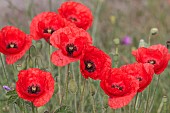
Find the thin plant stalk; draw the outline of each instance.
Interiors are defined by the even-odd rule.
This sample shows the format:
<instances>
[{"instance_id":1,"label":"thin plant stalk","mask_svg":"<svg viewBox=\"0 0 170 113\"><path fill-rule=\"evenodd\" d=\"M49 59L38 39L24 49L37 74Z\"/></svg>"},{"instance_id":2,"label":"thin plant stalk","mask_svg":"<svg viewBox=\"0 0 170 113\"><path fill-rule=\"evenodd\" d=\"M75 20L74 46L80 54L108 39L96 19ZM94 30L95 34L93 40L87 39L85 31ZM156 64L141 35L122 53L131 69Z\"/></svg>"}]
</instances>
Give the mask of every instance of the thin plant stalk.
<instances>
[{"instance_id":1,"label":"thin plant stalk","mask_svg":"<svg viewBox=\"0 0 170 113\"><path fill-rule=\"evenodd\" d=\"M150 86L148 86L148 91L147 100L146 104L145 113L147 113L149 104L150 96Z\"/></svg>"},{"instance_id":2,"label":"thin plant stalk","mask_svg":"<svg viewBox=\"0 0 170 113\"><path fill-rule=\"evenodd\" d=\"M62 95L61 94L61 69L62 68L58 67L58 80L57 78L58 82L58 86L59 90L58 89L59 97L59 103L61 104Z\"/></svg>"},{"instance_id":3,"label":"thin plant stalk","mask_svg":"<svg viewBox=\"0 0 170 113\"><path fill-rule=\"evenodd\" d=\"M136 108L137 104L138 96L140 94L137 93L135 98L134 109L133 113L135 113Z\"/></svg>"},{"instance_id":4,"label":"thin plant stalk","mask_svg":"<svg viewBox=\"0 0 170 113\"><path fill-rule=\"evenodd\" d=\"M9 83L6 70L5 67L2 56L2 54L0 54L0 61L1 59L2 66L4 73L7 84L9 87Z\"/></svg>"},{"instance_id":5,"label":"thin plant stalk","mask_svg":"<svg viewBox=\"0 0 170 113\"><path fill-rule=\"evenodd\" d=\"M151 112L154 100L157 89L159 84L160 78L161 75L158 75L158 79L156 85L156 86L153 93L150 105L148 106L150 106L149 111L150 112Z\"/></svg>"},{"instance_id":6,"label":"thin plant stalk","mask_svg":"<svg viewBox=\"0 0 170 113\"><path fill-rule=\"evenodd\" d=\"M66 82L65 81L66 85L66 89L65 87L66 91L65 89L66 99L65 100L67 104L68 91L68 84L69 80L68 80L70 72L70 64L68 64L67 69Z\"/></svg>"}]
</instances>

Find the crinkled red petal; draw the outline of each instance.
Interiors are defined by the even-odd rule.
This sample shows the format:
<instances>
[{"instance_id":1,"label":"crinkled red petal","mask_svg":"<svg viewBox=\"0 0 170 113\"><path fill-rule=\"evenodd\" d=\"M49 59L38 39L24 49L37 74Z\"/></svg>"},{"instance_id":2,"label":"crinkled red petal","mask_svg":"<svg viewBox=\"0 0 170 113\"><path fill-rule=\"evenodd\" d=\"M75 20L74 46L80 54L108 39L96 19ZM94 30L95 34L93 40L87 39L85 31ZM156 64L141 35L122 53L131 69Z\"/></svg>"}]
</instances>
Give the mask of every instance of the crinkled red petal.
<instances>
[{"instance_id":1,"label":"crinkled red petal","mask_svg":"<svg viewBox=\"0 0 170 113\"><path fill-rule=\"evenodd\" d=\"M25 46L24 47L21 52L20 52L16 54L6 55L6 60L7 64L12 64L16 62L18 60L25 54L28 49L29 51L29 49L32 44L32 37L28 35L26 38Z\"/></svg>"},{"instance_id":2,"label":"crinkled red petal","mask_svg":"<svg viewBox=\"0 0 170 113\"><path fill-rule=\"evenodd\" d=\"M53 52L51 56L51 61L54 65L59 66L64 66L72 62L76 62L75 61L79 60L79 56L78 58L71 58L64 55L63 54L61 50L56 50L58 51Z\"/></svg>"}]
</instances>

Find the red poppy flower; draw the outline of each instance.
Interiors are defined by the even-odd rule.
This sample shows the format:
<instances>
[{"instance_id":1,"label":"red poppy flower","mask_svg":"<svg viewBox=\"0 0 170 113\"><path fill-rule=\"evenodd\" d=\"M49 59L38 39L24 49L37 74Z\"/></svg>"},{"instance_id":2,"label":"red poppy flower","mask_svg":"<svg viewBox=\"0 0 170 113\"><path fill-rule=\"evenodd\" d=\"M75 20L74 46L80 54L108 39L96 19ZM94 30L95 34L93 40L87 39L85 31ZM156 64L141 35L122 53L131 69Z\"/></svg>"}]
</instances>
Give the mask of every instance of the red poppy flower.
<instances>
[{"instance_id":1,"label":"red poppy flower","mask_svg":"<svg viewBox=\"0 0 170 113\"><path fill-rule=\"evenodd\" d=\"M168 49L164 46L160 44L156 45L154 45L149 47L149 48L142 47L137 49L138 50L132 51L133 56L136 58L137 62L144 63L149 63L153 65L154 67L154 71L157 75L158 74L162 73L167 66L168 64L168 62L170 58L170 54L168 53Z\"/></svg>"},{"instance_id":2,"label":"red poppy flower","mask_svg":"<svg viewBox=\"0 0 170 113\"><path fill-rule=\"evenodd\" d=\"M89 29L89 28L92 24L93 18L92 14L89 8L82 4L77 2L71 1L66 1L68 2L64 2L58 10L58 11L61 16L74 23L77 27L82 28L85 30Z\"/></svg>"},{"instance_id":3,"label":"red poppy flower","mask_svg":"<svg viewBox=\"0 0 170 113\"><path fill-rule=\"evenodd\" d=\"M49 39L52 33L60 28L62 28L66 26L72 25L76 26L75 25L61 17L61 16L54 12L43 12L34 17L30 25L30 34L33 36L34 40L38 40L42 38L44 38L48 43L49 41Z\"/></svg>"},{"instance_id":4,"label":"red poppy flower","mask_svg":"<svg viewBox=\"0 0 170 113\"><path fill-rule=\"evenodd\" d=\"M22 31L15 27L11 26L7 26L3 28L2 28L0 32L0 52L4 54L5 56L6 54L6 60L7 64L12 64L14 63L21 58L30 47L32 42L32 38L28 35L27 35Z\"/></svg>"},{"instance_id":5,"label":"red poppy flower","mask_svg":"<svg viewBox=\"0 0 170 113\"><path fill-rule=\"evenodd\" d=\"M120 108L128 104L136 94L138 89L139 89L139 83L137 79L132 76L131 76L117 68L114 68L107 72L105 79L102 79L100 83L101 88L103 89L105 93L109 96L108 104L110 107L115 109Z\"/></svg>"},{"instance_id":6,"label":"red poppy flower","mask_svg":"<svg viewBox=\"0 0 170 113\"><path fill-rule=\"evenodd\" d=\"M101 50L93 46L88 46L83 52L82 58L80 60L80 68L82 75L86 78L90 77L91 78L96 80L97 79L102 79L102 75L103 76L105 71L111 68L111 58Z\"/></svg>"},{"instance_id":7,"label":"red poppy flower","mask_svg":"<svg viewBox=\"0 0 170 113\"><path fill-rule=\"evenodd\" d=\"M52 96L54 92L54 80L51 74L51 73L43 71L37 68L31 68L27 70L23 70L19 72L18 77L18 81L16 83L16 90L19 97L24 99L25 100L32 102L33 102L34 106L38 107L41 106L42 106L48 102Z\"/></svg>"},{"instance_id":8,"label":"red poppy flower","mask_svg":"<svg viewBox=\"0 0 170 113\"><path fill-rule=\"evenodd\" d=\"M71 62L79 60L82 54L82 52L85 47L85 46L93 44L92 43L92 39L90 35L84 30L80 28L74 27L64 27L66 28L62 28L53 33L50 39L50 43L55 47L61 49L52 53L51 58L52 63L53 63L58 66L63 66Z\"/></svg>"},{"instance_id":9,"label":"red poppy flower","mask_svg":"<svg viewBox=\"0 0 170 113\"><path fill-rule=\"evenodd\" d=\"M144 63L132 63L134 64L125 65L121 67L122 71L128 73L130 75L135 77L139 82L139 87L138 92L142 92L151 82L153 77L154 72L153 67L154 66L148 63L142 64Z\"/></svg>"}]
</instances>

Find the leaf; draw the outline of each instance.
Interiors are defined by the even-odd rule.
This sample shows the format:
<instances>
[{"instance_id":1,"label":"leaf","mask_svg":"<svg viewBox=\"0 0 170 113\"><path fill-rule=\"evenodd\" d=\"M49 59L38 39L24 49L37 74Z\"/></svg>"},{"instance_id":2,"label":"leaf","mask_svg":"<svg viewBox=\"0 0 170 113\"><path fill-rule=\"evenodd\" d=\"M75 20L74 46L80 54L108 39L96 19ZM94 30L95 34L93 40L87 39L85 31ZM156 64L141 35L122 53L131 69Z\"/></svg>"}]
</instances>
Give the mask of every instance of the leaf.
<instances>
[{"instance_id":1,"label":"leaf","mask_svg":"<svg viewBox=\"0 0 170 113\"><path fill-rule=\"evenodd\" d=\"M8 91L6 94L6 96L18 95L17 94L15 90L10 90L12 91Z\"/></svg>"},{"instance_id":2,"label":"leaf","mask_svg":"<svg viewBox=\"0 0 170 113\"><path fill-rule=\"evenodd\" d=\"M61 106L61 107L57 109L54 113L74 113L72 112L71 112L69 107L67 106Z\"/></svg>"},{"instance_id":3,"label":"leaf","mask_svg":"<svg viewBox=\"0 0 170 113\"><path fill-rule=\"evenodd\" d=\"M18 95L13 95L9 97L8 100L8 104L13 103L15 103L18 98Z\"/></svg>"}]
</instances>

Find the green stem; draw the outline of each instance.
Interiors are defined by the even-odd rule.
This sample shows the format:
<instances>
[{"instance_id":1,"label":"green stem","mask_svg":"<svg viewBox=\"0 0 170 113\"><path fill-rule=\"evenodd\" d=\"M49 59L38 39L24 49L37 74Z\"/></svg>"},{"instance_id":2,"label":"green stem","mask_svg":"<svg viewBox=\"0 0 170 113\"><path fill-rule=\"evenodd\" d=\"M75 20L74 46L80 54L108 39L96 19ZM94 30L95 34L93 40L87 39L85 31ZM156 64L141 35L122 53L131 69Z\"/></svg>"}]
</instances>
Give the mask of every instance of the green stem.
<instances>
[{"instance_id":1,"label":"green stem","mask_svg":"<svg viewBox=\"0 0 170 113\"><path fill-rule=\"evenodd\" d=\"M150 106L149 111L150 112L151 112L153 103L154 102L155 94L158 88L159 80L160 82L160 76L162 75L158 75L158 79L156 85L156 86L153 93L150 105L148 106Z\"/></svg>"},{"instance_id":2,"label":"green stem","mask_svg":"<svg viewBox=\"0 0 170 113\"><path fill-rule=\"evenodd\" d=\"M62 97L61 92L61 67L58 67L58 83L59 93L58 91L59 95L59 102L61 106L61 101Z\"/></svg>"},{"instance_id":3,"label":"green stem","mask_svg":"<svg viewBox=\"0 0 170 113\"><path fill-rule=\"evenodd\" d=\"M135 113L136 108L137 104L138 96L140 94L137 93L135 98L134 111L133 113Z\"/></svg>"},{"instance_id":4,"label":"green stem","mask_svg":"<svg viewBox=\"0 0 170 113\"><path fill-rule=\"evenodd\" d=\"M148 109L149 102L150 98L150 86L148 86L148 90L147 101L146 106L145 113L147 113Z\"/></svg>"},{"instance_id":5,"label":"green stem","mask_svg":"<svg viewBox=\"0 0 170 113\"><path fill-rule=\"evenodd\" d=\"M2 65L3 70L7 84L9 87L9 84L7 74L3 60L2 55L3 54L0 54L0 58Z\"/></svg>"},{"instance_id":6,"label":"green stem","mask_svg":"<svg viewBox=\"0 0 170 113\"><path fill-rule=\"evenodd\" d=\"M65 100L67 104L67 102L68 90L68 83L69 81L68 80L70 72L70 65L69 63L67 69L66 82L66 86L65 90L66 88L65 94L66 92L66 99Z\"/></svg>"},{"instance_id":7,"label":"green stem","mask_svg":"<svg viewBox=\"0 0 170 113\"><path fill-rule=\"evenodd\" d=\"M151 35L153 34L149 33L148 42L149 47L150 45L151 39Z\"/></svg>"},{"instance_id":8,"label":"green stem","mask_svg":"<svg viewBox=\"0 0 170 113\"><path fill-rule=\"evenodd\" d=\"M33 104L33 103L31 103L32 113L37 113L35 112L35 108Z\"/></svg>"},{"instance_id":9,"label":"green stem","mask_svg":"<svg viewBox=\"0 0 170 113\"><path fill-rule=\"evenodd\" d=\"M84 95L85 86L86 80L84 80L83 83L83 88L81 94L80 100L78 106L78 113L80 113L80 109L81 105L83 102L82 102ZM80 89L81 89L81 88L80 87Z\"/></svg>"}]
</instances>

